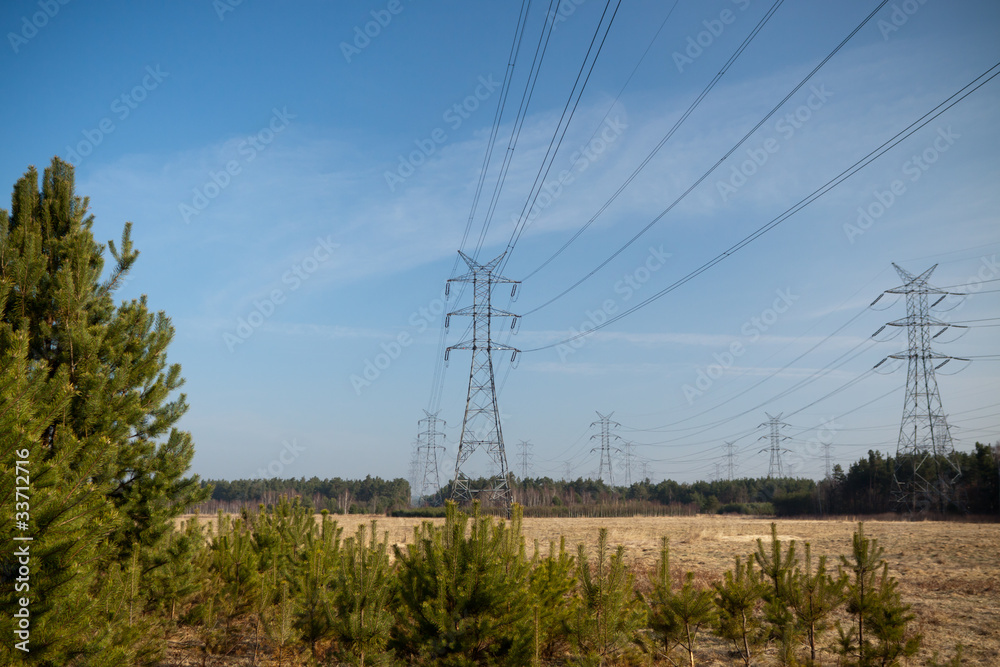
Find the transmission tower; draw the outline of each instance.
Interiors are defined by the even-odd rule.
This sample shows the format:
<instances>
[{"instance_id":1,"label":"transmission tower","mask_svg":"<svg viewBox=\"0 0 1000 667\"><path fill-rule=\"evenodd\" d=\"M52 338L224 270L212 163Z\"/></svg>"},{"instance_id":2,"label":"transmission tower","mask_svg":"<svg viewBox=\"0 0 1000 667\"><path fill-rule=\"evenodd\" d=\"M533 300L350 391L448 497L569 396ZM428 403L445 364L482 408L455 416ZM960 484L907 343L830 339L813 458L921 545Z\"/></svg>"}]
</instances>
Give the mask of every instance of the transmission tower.
<instances>
[{"instance_id":1,"label":"transmission tower","mask_svg":"<svg viewBox=\"0 0 1000 667\"><path fill-rule=\"evenodd\" d=\"M410 483L411 493L411 501L419 497L416 494L419 484L418 476L419 474L419 458L418 443L414 442L409 465L408 479Z\"/></svg>"},{"instance_id":2,"label":"transmission tower","mask_svg":"<svg viewBox=\"0 0 1000 667\"><path fill-rule=\"evenodd\" d=\"M769 421L761 424L760 426L769 426L770 430L770 434L759 439L770 439L770 447L760 450L760 452L769 451L770 455L769 469L767 477L771 479L784 477L781 455L790 451L780 446L780 442L789 437L780 435L780 429L789 426L780 421L781 416L780 412L776 417L766 413Z\"/></svg>"},{"instance_id":3,"label":"transmission tower","mask_svg":"<svg viewBox=\"0 0 1000 667\"><path fill-rule=\"evenodd\" d=\"M531 452L533 446L529 441L521 440L518 446L520 450L519 454L521 469L521 480L526 479L530 476L528 474L530 461L533 456Z\"/></svg>"},{"instance_id":4,"label":"transmission tower","mask_svg":"<svg viewBox=\"0 0 1000 667\"><path fill-rule=\"evenodd\" d=\"M736 455L735 450L735 443L726 441L726 445L727 451L726 455L727 461L727 470L728 480L731 481L735 478L735 459Z\"/></svg>"},{"instance_id":5,"label":"transmission tower","mask_svg":"<svg viewBox=\"0 0 1000 667\"><path fill-rule=\"evenodd\" d=\"M825 479L830 479L832 476L832 443L823 443L824 453Z\"/></svg>"},{"instance_id":6,"label":"transmission tower","mask_svg":"<svg viewBox=\"0 0 1000 667\"><path fill-rule=\"evenodd\" d=\"M611 459L611 452L621 453L620 449L611 446L612 439L621 440L621 438L616 434L611 433L611 426L621 427L619 423L610 421L613 412L606 415L596 412L601 419L592 423L591 427L599 425L601 429L600 433L591 436L591 439L601 437L600 459L598 478L613 487L613 469ZM597 447L590 451L593 452L598 451ZM603 477L607 469L607 478Z\"/></svg>"},{"instance_id":7,"label":"transmission tower","mask_svg":"<svg viewBox=\"0 0 1000 667\"><path fill-rule=\"evenodd\" d=\"M474 305L450 313L446 316L445 327L449 326L450 316L469 316L473 318L471 337L445 350L445 361L452 349L472 349L472 357L467 399L452 488L452 498L460 503L472 500L480 491L471 489L470 479L463 467L471 456L478 450L484 451L490 462L491 474L485 505L499 507L510 517L512 497L508 477L508 470L497 401L492 355L493 350L512 350L512 361L519 350L494 341L492 337L492 319L500 317L512 317L512 330L518 316L493 307L491 303L493 287L499 284L512 284L512 297L519 282L493 274L506 253L482 265L460 251L458 252L470 269L465 275L447 280L446 296L452 282L473 283Z\"/></svg>"},{"instance_id":8,"label":"transmission tower","mask_svg":"<svg viewBox=\"0 0 1000 667\"><path fill-rule=\"evenodd\" d=\"M447 436L438 430L438 422L443 426L447 423L437 417L438 412L432 413L424 409L425 418L418 421L419 432L417 443L417 451L419 487L418 498L427 498L432 495L431 503L437 505L441 503L440 492L441 486L440 481L438 459L438 452L445 450L444 446L437 444L439 436L442 440Z\"/></svg>"},{"instance_id":9,"label":"transmission tower","mask_svg":"<svg viewBox=\"0 0 1000 667\"><path fill-rule=\"evenodd\" d=\"M906 295L906 317L886 324L872 336L878 335L886 326L907 328L907 351L887 356L875 368L890 358L907 361L906 391L897 448L894 476L894 503L912 513L934 508L943 512L955 498L955 486L961 472L952 455L954 451L950 430L942 405L935 372L950 361L967 359L940 354L932 349L931 342L951 327L967 328L944 322L930 315L930 310L948 296L965 296L961 293L948 292L932 286L927 281L937 265L916 276L892 263L904 284L884 292L873 304L886 294ZM938 298L929 304L931 294ZM932 334L932 328L940 330Z\"/></svg>"},{"instance_id":10,"label":"transmission tower","mask_svg":"<svg viewBox=\"0 0 1000 667\"><path fill-rule=\"evenodd\" d=\"M643 480L651 480L652 476L651 473L651 469L648 461L641 461L641 473Z\"/></svg>"},{"instance_id":11,"label":"transmission tower","mask_svg":"<svg viewBox=\"0 0 1000 667\"><path fill-rule=\"evenodd\" d=\"M621 465L621 469L625 475L625 487L631 487L633 478L632 474L634 462L636 458L635 453L635 443L630 441L626 441L623 446L623 459Z\"/></svg>"}]
</instances>

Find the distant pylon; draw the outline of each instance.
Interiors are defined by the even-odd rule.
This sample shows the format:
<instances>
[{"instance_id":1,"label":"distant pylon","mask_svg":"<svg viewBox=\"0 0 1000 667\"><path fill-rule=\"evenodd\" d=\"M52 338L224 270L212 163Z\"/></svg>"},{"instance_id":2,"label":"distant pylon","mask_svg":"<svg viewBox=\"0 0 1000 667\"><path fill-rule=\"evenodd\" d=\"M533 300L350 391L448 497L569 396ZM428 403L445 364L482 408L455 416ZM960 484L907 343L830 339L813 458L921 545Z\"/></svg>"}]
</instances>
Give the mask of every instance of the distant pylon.
<instances>
[{"instance_id":1,"label":"distant pylon","mask_svg":"<svg viewBox=\"0 0 1000 667\"><path fill-rule=\"evenodd\" d=\"M414 442L409 465L408 479L411 485L411 501L419 498L418 492L419 482L419 458L418 443Z\"/></svg>"},{"instance_id":2,"label":"distant pylon","mask_svg":"<svg viewBox=\"0 0 1000 667\"><path fill-rule=\"evenodd\" d=\"M532 455L531 450L533 446L529 441L521 440L518 446L520 450L519 454L521 469L521 480L529 478L529 466Z\"/></svg>"},{"instance_id":3,"label":"distant pylon","mask_svg":"<svg viewBox=\"0 0 1000 667\"><path fill-rule=\"evenodd\" d=\"M825 475L825 479L830 479L832 476L832 457L831 450L833 444L828 442L823 444L824 452Z\"/></svg>"},{"instance_id":4,"label":"distant pylon","mask_svg":"<svg viewBox=\"0 0 1000 667\"><path fill-rule=\"evenodd\" d=\"M781 454L790 451L779 446L781 442L789 437L780 435L780 429L788 425L780 421L781 416L780 412L776 417L766 413L769 421L761 424L760 426L769 426L770 430L769 435L760 437L763 439L770 439L770 447L761 450L761 452L770 451L770 456L769 469L767 477L772 479L785 477L781 458Z\"/></svg>"},{"instance_id":5,"label":"distant pylon","mask_svg":"<svg viewBox=\"0 0 1000 667\"><path fill-rule=\"evenodd\" d=\"M616 447L611 447L611 439L622 440L618 435L611 433L611 425L621 427L619 423L610 421L613 412L606 415L596 412L601 419L592 423L592 427L599 424L601 429L600 433L591 436L591 439L597 438L601 438L601 447L592 449L591 452L600 451L600 461L598 473L598 478L605 482L610 486L613 486L613 469L611 459L611 452L620 453L621 450ZM605 478L605 470L607 473L607 478Z\"/></svg>"},{"instance_id":6,"label":"distant pylon","mask_svg":"<svg viewBox=\"0 0 1000 667\"><path fill-rule=\"evenodd\" d=\"M727 476L729 481L733 480L735 476L735 443L726 441L727 453L726 452L727 463Z\"/></svg>"},{"instance_id":7,"label":"distant pylon","mask_svg":"<svg viewBox=\"0 0 1000 667\"><path fill-rule=\"evenodd\" d=\"M631 487L633 480L632 472L635 459L635 443L627 440L622 447L623 457L621 468L625 475L625 479L624 483L626 487Z\"/></svg>"},{"instance_id":8,"label":"distant pylon","mask_svg":"<svg viewBox=\"0 0 1000 667\"><path fill-rule=\"evenodd\" d=\"M444 451L444 446L437 444L438 438L446 438L445 434L437 430L438 423L446 425L445 421L438 418L438 412L432 413L424 409L425 418L418 421L418 425L421 429L418 435L417 448L418 471L420 479L418 490L418 498L422 498L431 504L437 505L441 504L440 489L441 489L438 460L438 451Z\"/></svg>"},{"instance_id":9,"label":"distant pylon","mask_svg":"<svg viewBox=\"0 0 1000 667\"><path fill-rule=\"evenodd\" d=\"M453 349L472 349L472 357L467 398L452 487L452 498L460 503L472 500L480 491L471 489L470 479L463 466L477 450L484 450L490 462L491 478L485 496L486 505L499 507L509 518L512 498L496 393L492 355L493 350L513 350L512 363L518 351L514 348L494 341L492 337L492 319L500 317L513 317L512 328L518 316L491 306L493 286L506 283L514 285L510 294L514 295L518 282L493 273L506 252L482 265L460 251L458 252L470 269L465 275L449 279L446 288L446 296L452 282L473 283L474 305L448 313L444 325L448 327L451 316L472 316L472 337L445 349L445 361Z\"/></svg>"},{"instance_id":10,"label":"distant pylon","mask_svg":"<svg viewBox=\"0 0 1000 667\"><path fill-rule=\"evenodd\" d=\"M951 327L967 328L960 325L949 324L931 316L929 311L948 295L961 296L965 294L949 292L932 286L927 282L937 264L918 275L913 275L893 263L893 267L904 281L903 285L886 291L876 299L873 305L885 294L900 294L906 297L906 317L886 324L873 335L878 335L886 326L905 327L907 331L907 351L887 356L875 368L890 358L907 361L906 391L897 448L894 476L894 501L897 507L913 514L933 508L943 512L955 498L955 486L961 472L952 455L954 451L951 434L943 409L935 372L951 360L969 361L962 358L939 354L932 349L931 342ZM938 298L929 304L930 294ZM930 330L940 328L933 335Z\"/></svg>"}]
</instances>

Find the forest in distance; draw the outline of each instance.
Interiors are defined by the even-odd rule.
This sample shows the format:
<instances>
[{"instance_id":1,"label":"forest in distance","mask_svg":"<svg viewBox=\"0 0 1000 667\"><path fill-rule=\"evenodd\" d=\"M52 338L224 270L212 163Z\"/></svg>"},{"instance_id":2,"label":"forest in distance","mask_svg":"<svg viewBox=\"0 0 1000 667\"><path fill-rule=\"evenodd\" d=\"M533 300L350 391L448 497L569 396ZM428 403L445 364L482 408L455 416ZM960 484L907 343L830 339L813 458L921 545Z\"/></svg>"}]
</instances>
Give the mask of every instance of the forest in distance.
<instances>
[{"instance_id":1,"label":"forest in distance","mask_svg":"<svg viewBox=\"0 0 1000 667\"><path fill-rule=\"evenodd\" d=\"M729 513L784 516L875 515L905 510L894 505L894 476L898 463L894 457L870 450L868 455L849 465L847 471L835 464L830 477L820 481L792 478L744 478L684 483L667 480L656 482L646 479L627 486L611 486L595 479L555 480L547 477L519 479L510 477L514 500L524 508L525 516L568 516L690 515L700 513ZM235 480L203 480L203 487L211 487L211 498L188 509L203 513L238 512L243 507L272 506L282 498L299 500L306 508L338 514L375 514L444 516L443 502L451 490L446 484L435 497L411 499L411 484L403 478L388 480L369 476L362 480L308 478ZM955 452L951 458L961 473L949 506L924 508L926 512L959 515L1000 515L1000 444L988 445L977 443L973 452ZM472 488L485 488L490 479L474 480Z\"/></svg>"}]
</instances>

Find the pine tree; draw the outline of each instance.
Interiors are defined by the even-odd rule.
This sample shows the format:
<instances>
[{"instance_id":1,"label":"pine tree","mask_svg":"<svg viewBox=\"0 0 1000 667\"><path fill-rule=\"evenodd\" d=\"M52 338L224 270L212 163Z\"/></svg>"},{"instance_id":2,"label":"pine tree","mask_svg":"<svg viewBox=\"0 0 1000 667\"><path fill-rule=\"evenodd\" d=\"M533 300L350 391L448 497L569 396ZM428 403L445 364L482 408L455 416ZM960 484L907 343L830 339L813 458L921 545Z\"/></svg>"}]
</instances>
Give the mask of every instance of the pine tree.
<instances>
[{"instance_id":1,"label":"pine tree","mask_svg":"<svg viewBox=\"0 0 1000 667\"><path fill-rule=\"evenodd\" d=\"M291 594L288 580L278 580L276 566L272 571L272 581L277 587L276 600L275 604L267 608L264 614L262 624L267 635L277 648L278 667L282 666L286 653L294 653L293 644L298 639L293 623L295 616L295 601Z\"/></svg>"},{"instance_id":2,"label":"pine tree","mask_svg":"<svg viewBox=\"0 0 1000 667\"><path fill-rule=\"evenodd\" d=\"M561 536L558 547L551 541L546 557L542 558L536 540L531 566L530 583L531 599L535 614L534 641L538 660L553 658L558 650L565 647L570 624L576 613L579 600L574 594L577 585L575 559L566 551L565 538Z\"/></svg>"},{"instance_id":3,"label":"pine tree","mask_svg":"<svg viewBox=\"0 0 1000 667\"><path fill-rule=\"evenodd\" d=\"M414 541L403 548L395 546L399 583L397 602L398 612L391 643L400 655L419 664L450 665L501 664L520 666L529 662L532 646L533 611L530 602L528 582L529 563L524 550L520 506L515 505L510 526L502 522L493 523L491 517L480 514L478 504L474 504L471 526L467 515L458 511L454 503L448 502L445 523L440 529L427 522L414 531Z\"/></svg>"},{"instance_id":4,"label":"pine tree","mask_svg":"<svg viewBox=\"0 0 1000 667\"><path fill-rule=\"evenodd\" d=\"M887 667L899 664L901 658L909 658L916 654L922 641L922 636L908 632L908 625L915 617L910 611L911 607L903 602L898 590L898 582L890 576L888 563L883 561L883 568L878 582L877 597L878 603L869 621L869 634L876 639L872 654L873 662L882 667Z\"/></svg>"},{"instance_id":5,"label":"pine tree","mask_svg":"<svg viewBox=\"0 0 1000 667\"><path fill-rule=\"evenodd\" d=\"M694 587L694 575L690 572L686 573L684 582L680 590L675 591L672 585L669 562L669 543L667 537L662 537L661 554L656 566L652 592L647 602L649 609L649 625L656 637L662 642L666 656L672 662L670 656L673 648L679 646L685 650L691 667L695 666L695 651L697 634L702 627L713 622L716 616L711 591Z\"/></svg>"},{"instance_id":6,"label":"pine tree","mask_svg":"<svg viewBox=\"0 0 1000 667\"><path fill-rule=\"evenodd\" d=\"M291 515L292 519L306 515L311 522L301 552L297 553L298 565L294 570L299 574L293 581L293 593L296 597L297 607L293 624L300 637L309 644L311 654L315 660L319 655L318 644L332 635L334 631L333 623L335 613L332 592L341 563L341 529L324 514L321 528L317 530L315 522L296 501Z\"/></svg>"},{"instance_id":7,"label":"pine tree","mask_svg":"<svg viewBox=\"0 0 1000 667\"><path fill-rule=\"evenodd\" d=\"M724 572L723 582L716 582L712 585L716 592L715 603L719 610L716 632L720 637L732 641L734 648L747 667L751 665L759 647L767 637L760 611L768 587L754 567L754 559L751 555L744 568L740 558L736 556L734 570Z\"/></svg>"},{"instance_id":8,"label":"pine tree","mask_svg":"<svg viewBox=\"0 0 1000 667\"><path fill-rule=\"evenodd\" d=\"M851 559L841 555L841 568L850 574L846 590L847 611L854 619L853 627L846 630L838 623L839 645L840 654L860 667L875 665L889 666L898 664L898 658L912 656L919 648L921 637L907 634L907 625L913 618L897 590L897 582L888 575L888 563L883 559L884 548L878 545L878 541L865 536L862 522L853 536Z\"/></svg>"},{"instance_id":9,"label":"pine tree","mask_svg":"<svg viewBox=\"0 0 1000 667\"><path fill-rule=\"evenodd\" d=\"M780 643L780 659L783 664L795 664L794 650L800 631L794 615L793 584L793 574L798 562L795 551L795 540L791 541L786 551L782 554L782 544L778 537L776 524L772 522L770 548L766 549L762 540L757 538L757 547L754 557L769 585L765 596L765 619L770 627L769 636Z\"/></svg>"},{"instance_id":10,"label":"pine tree","mask_svg":"<svg viewBox=\"0 0 1000 667\"><path fill-rule=\"evenodd\" d=\"M252 613L259 596L261 581L258 565L258 557L254 550L251 537L241 517L232 521L226 516L221 516L220 527L210 546L211 569L218 577L216 607L224 622L224 646L231 646L236 642L238 633L238 622Z\"/></svg>"},{"instance_id":11,"label":"pine tree","mask_svg":"<svg viewBox=\"0 0 1000 667\"><path fill-rule=\"evenodd\" d=\"M207 548L204 534L199 525L199 516L197 512L192 518L184 522L180 531L170 533L149 558L146 567L150 570L149 581L149 610L166 618L168 631L173 629L178 618L182 616L199 591L201 584L200 573L196 565L196 560L200 551Z\"/></svg>"},{"instance_id":12,"label":"pine tree","mask_svg":"<svg viewBox=\"0 0 1000 667\"><path fill-rule=\"evenodd\" d=\"M645 623L644 609L635 593L634 578L624 562L624 547L619 545L614 554L609 557L607 529L601 528L598 535L597 558L592 569L589 564L584 545L579 545L577 560L578 593L581 599L572 633L579 652L585 657L597 657L601 659L619 654L632 644L639 630Z\"/></svg>"},{"instance_id":13,"label":"pine tree","mask_svg":"<svg viewBox=\"0 0 1000 667\"><path fill-rule=\"evenodd\" d=\"M98 450L87 450L69 433L58 433L58 449L50 455L38 445L45 430L68 405L72 391L64 370L50 377L47 364L29 361L27 332L13 333L9 324L0 320L0 497L9 511L0 512L0 535L32 538L15 543L0 556L0 629L8 640L0 643L0 664L65 665L82 656L100 657L110 652L112 635L108 628L91 622L99 615L112 595L99 576L99 564L109 561L111 553L100 532L92 528L114 520L114 508L101 496L102 487L70 482L75 466L99 467L103 460ZM0 277L0 311L4 306L11 284ZM28 628L22 628L19 619L26 612Z\"/></svg>"},{"instance_id":14,"label":"pine tree","mask_svg":"<svg viewBox=\"0 0 1000 667\"><path fill-rule=\"evenodd\" d=\"M382 541L377 541L377 522L372 520L370 530L370 536L366 540L366 529L363 524L359 526L354 537L345 539L341 566L338 573L333 602L336 613L333 624L333 634L339 645L338 653L341 658L360 665L375 664L379 656L384 652L388 642L392 616L389 604L393 594L393 579L388 554L388 533L384 534Z\"/></svg>"},{"instance_id":15,"label":"pine tree","mask_svg":"<svg viewBox=\"0 0 1000 667\"><path fill-rule=\"evenodd\" d=\"M844 591L847 579L843 573L836 579L826 571L826 556L821 556L814 572L810 543L805 542L804 572L797 567L793 580L792 603L798 624L804 629L810 652L809 665L815 664L818 640L828 627L827 617L844 601Z\"/></svg>"},{"instance_id":16,"label":"pine tree","mask_svg":"<svg viewBox=\"0 0 1000 667\"><path fill-rule=\"evenodd\" d=\"M104 277L104 247L93 240L87 200L74 196L73 167L56 158L44 173L40 191L37 172L33 167L15 184L10 213L0 209L0 331L0 359L19 359L21 379L2 393L28 420L15 431L2 433L30 451L34 548L33 603L33 663L67 664L78 657L96 665L106 659L134 663L151 659L146 636L133 641L109 619L119 619L121 591L112 590L107 574L128 571L133 553L150 554L172 527L172 520L190 504L208 497L195 477L184 477L194 451L190 436L173 427L186 410L184 395L169 398L181 386L180 366L166 364L166 348L174 333L164 313L150 314L144 297L115 306L112 298L139 255L130 242L131 223L126 223L119 247L110 241L106 247L116 263ZM143 576L131 608L142 611L147 577ZM34 391L24 392L27 375L33 375ZM4 465L10 462L13 449L4 449Z\"/></svg>"}]
</instances>

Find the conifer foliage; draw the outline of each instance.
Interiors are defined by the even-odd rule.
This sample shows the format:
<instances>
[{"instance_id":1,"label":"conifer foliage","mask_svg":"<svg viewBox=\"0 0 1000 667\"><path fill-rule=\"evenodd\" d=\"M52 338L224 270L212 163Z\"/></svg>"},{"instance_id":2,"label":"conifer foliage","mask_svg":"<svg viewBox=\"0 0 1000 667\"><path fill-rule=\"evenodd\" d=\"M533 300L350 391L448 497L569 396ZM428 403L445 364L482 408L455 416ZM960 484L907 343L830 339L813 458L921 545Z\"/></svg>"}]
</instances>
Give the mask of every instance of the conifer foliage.
<instances>
[{"instance_id":1,"label":"conifer foliage","mask_svg":"<svg viewBox=\"0 0 1000 667\"><path fill-rule=\"evenodd\" d=\"M689 666L694 667L696 642L699 631L716 619L716 612L711 591L694 585L694 573L687 572L681 589L676 591L672 585L669 561L669 540L666 536L662 537L660 558L656 566L652 592L648 601L650 609L649 625L654 635L662 645L666 658L673 663L672 650L676 647L682 647L687 654Z\"/></svg>"},{"instance_id":2,"label":"conifer foliage","mask_svg":"<svg viewBox=\"0 0 1000 667\"><path fill-rule=\"evenodd\" d=\"M529 596L529 562L526 556L521 528L521 509L516 507L510 526L480 513L476 505L470 518L449 502L445 524L439 528L427 521L414 532L413 543L394 550L398 561L398 614L393 642L397 651L417 663L430 665L527 664L532 650L534 616Z\"/></svg>"},{"instance_id":3,"label":"conifer foliage","mask_svg":"<svg viewBox=\"0 0 1000 667\"><path fill-rule=\"evenodd\" d=\"M888 563L883 559L884 548L878 545L878 540L865 536L863 523L859 523L858 529L853 535L851 557L841 556L841 565L849 577L846 589L847 610L853 620L852 626L846 629L837 623L840 652L848 664L863 667L874 666L887 667L900 664L900 659L915 655L921 643L921 636L908 631L908 623L913 620L909 605L904 604L897 589L899 583L888 574Z\"/></svg>"},{"instance_id":4,"label":"conifer foliage","mask_svg":"<svg viewBox=\"0 0 1000 667\"><path fill-rule=\"evenodd\" d=\"M30 653L15 651L9 662L62 665L85 659L88 664L150 662L159 651L142 625L147 589L144 575L157 566L150 558L162 548L173 518L206 496L195 477L185 477L194 450L190 435L174 427L186 410L179 365L166 363L166 349L174 333L166 315L149 311L145 297L115 304L114 297L139 255L130 240L131 224L125 223L120 243L98 244L93 237L87 199L75 196L73 167L55 157L40 181L33 166L14 186L10 212L0 209L0 355L5 363L0 391L4 471L1 494L13 507L14 452L26 450L30 464L32 567ZM0 594L7 609L15 592L5 576ZM115 262L105 272L104 250Z\"/></svg>"}]
</instances>

